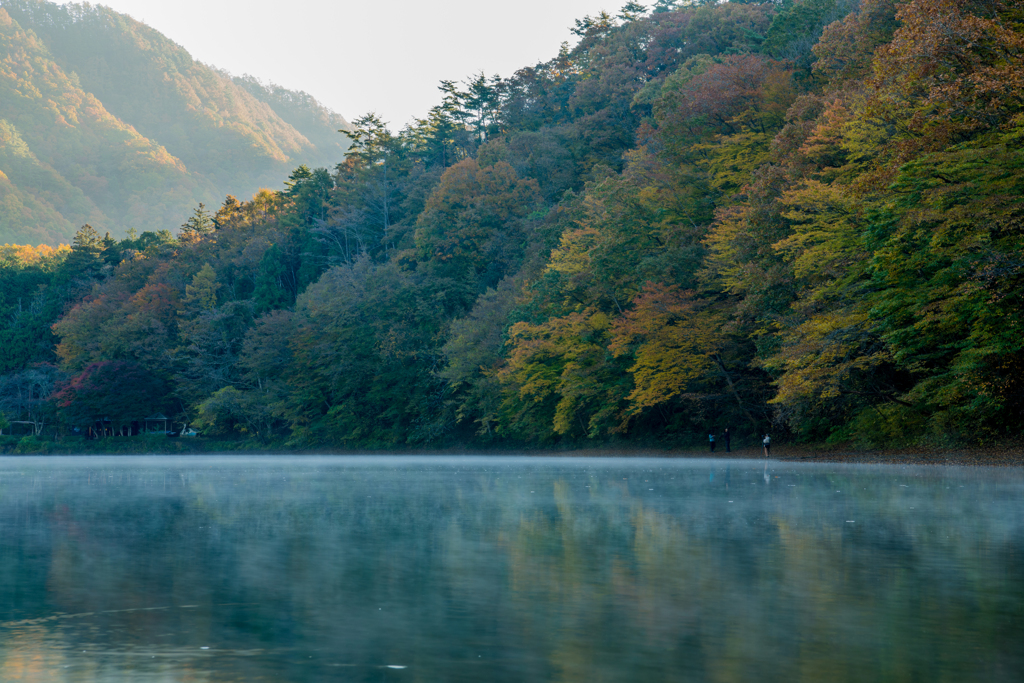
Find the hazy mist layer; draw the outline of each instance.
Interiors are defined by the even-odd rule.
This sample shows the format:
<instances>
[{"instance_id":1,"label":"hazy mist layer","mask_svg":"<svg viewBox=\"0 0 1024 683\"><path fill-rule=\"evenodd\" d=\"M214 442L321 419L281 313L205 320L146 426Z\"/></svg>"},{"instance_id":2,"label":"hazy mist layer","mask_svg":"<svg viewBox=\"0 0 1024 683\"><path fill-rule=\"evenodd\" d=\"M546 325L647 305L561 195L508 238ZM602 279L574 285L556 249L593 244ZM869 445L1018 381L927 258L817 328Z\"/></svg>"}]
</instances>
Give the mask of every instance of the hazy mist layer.
<instances>
[{"instance_id":1,"label":"hazy mist layer","mask_svg":"<svg viewBox=\"0 0 1024 683\"><path fill-rule=\"evenodd\" d=\"M421 458L261 458L211 459L26 458L0 460L0 679L33 667L35 680L78 681L406 680L493 681L763 680L768 681L1010 680L1022 670L1021 590L1024 585L1024 472L1010 471L631 459Z\"/></svg>"}]
</instances>

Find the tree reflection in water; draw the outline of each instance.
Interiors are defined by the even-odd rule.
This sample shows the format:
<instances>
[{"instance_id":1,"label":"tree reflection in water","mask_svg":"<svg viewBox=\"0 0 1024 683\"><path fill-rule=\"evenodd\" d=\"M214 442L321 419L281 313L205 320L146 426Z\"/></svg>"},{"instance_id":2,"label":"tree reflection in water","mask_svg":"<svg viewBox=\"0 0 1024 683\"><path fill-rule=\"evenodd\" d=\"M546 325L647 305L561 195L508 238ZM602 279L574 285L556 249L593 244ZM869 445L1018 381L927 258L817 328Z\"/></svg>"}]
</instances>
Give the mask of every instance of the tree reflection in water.
<instances>
[{"instance_id":1,"label":"tree reflection in water","mask_svg":"<svg viewBox=\"0 0 1024 683\"><path fill-rule=\"evenodd\" d=\"M780 464L775 462L473 458L281 458L153 460L47 458L0 460L0 630L0 680L87 680L302 681L335 680L643 681L647 680L782 681L1008 680L1023 671L1024 475L1021 471Z\"/></svg>"}]
</instances>

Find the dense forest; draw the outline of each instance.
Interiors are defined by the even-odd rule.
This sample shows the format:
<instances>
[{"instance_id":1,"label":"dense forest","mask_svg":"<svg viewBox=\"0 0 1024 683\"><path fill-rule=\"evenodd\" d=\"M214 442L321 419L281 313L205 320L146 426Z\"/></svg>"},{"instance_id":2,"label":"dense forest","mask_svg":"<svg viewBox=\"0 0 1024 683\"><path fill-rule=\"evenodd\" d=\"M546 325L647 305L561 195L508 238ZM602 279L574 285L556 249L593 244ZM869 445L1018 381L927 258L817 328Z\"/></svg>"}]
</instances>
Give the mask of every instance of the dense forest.
<instances>
[{"instance_id":1,"label":"dense forest","mask_svg":"<svg viewBox=\"0 0 1024 683\"><path fill-rule=\"evenodd\" d=\"M175 230L186 213L200 201L214 206L228 193L250 195L263 186L279 186L281 178L298 165L335 163L348 147L337 131L348 123L304 93L292 92L250 77L232 77L193 60L185 50L149 27L103 6L68 4L60 6L39 0L0 0L0 185L0 241L52 245L70 241L77 228L88 221L121 238L131 229L143 231Z\"/></svg>"},{"instance_id":2,"label":"dense forest","mask_svg":"<svg viewBox=\"0 0 1024 683\"><path fill-rule=\"evenodd\" d=\"M67 248L4 247L0 287L0 406L9 421L28 423L43 437L106 418L120 426L160 411L207 434L302 448L611 443L689 445L727 427L741 443L764 431L792 440L887 444L994 441L1017 438L1024 423L1024 251L1024 7L999 0L813 0L677 4L664 0L652 9L636 4L576 21L577 41L550 60L503 78L480 75L440 85L439 105L399 132L371 113L353 121L348 152L335 168L298 167L279 188L186 215L179 235L143 231L115 241L86 224Z\"/></svg>"}]
</instances>

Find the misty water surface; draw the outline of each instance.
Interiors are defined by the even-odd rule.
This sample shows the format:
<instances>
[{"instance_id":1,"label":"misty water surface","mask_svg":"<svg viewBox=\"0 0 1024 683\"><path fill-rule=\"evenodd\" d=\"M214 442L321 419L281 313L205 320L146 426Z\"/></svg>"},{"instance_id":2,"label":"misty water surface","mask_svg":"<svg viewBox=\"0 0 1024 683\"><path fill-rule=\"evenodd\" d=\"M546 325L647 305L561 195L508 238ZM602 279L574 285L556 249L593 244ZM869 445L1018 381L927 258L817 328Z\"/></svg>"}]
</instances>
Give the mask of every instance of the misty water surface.
<instances>
[{"instance_id":1,"label":"misty water surface","mask_svg":"<svg viewBox=\"0 0 1024 683\"><path fill-rule=\"evenodd\" d=\"M0 458L0 681L992 681L1024 679L1024 472L1018 470L815 465L716 460L477 458Z\"/></svg>"}]
</instances>

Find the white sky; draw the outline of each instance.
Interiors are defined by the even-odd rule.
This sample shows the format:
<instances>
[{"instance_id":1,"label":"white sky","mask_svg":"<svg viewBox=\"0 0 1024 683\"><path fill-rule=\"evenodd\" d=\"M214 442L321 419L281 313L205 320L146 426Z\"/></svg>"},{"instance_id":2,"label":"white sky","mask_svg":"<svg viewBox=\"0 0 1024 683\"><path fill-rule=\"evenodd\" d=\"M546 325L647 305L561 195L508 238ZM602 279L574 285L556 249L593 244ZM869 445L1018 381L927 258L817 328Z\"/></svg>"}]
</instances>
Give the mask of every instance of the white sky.
<instances>
[{"instance_id":1,"label":"white sky","mask_svg":"<svg viewBox=\"0 0 1024 683\"><path fill-rule=\"evenodd\" d=\"M490 76L496 73L506 78L516 70L555 57L562 41L576 42L569 29L574 19L606 9L614 15L625 0L523 0L501 3L466 0L393 0L387 4L368 1L291 0L285 3L260 0L101 0L96 2L145 22L188 50L196 59L238 75L247 73L294 90L304 90L349 120L374 110L397 130L441 100L436 86L441 79L463 81L482 69Z\"/></svg>"}]
</instances>

